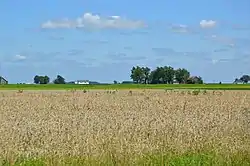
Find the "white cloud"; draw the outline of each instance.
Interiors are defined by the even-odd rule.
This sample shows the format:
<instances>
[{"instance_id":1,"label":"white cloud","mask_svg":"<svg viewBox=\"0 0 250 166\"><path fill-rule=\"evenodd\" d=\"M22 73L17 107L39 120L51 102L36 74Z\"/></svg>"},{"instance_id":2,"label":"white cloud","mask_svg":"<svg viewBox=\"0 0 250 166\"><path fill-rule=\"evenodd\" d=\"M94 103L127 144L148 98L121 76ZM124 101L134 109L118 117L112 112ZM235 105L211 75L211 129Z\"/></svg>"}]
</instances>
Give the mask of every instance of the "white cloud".
<instances>
[{"instance_id":1,"label":"white cloud","mask_svg":"<svg viewBox=\"0 0 250 166\"><path fill-rule=\"evenodd\" d=\"M203 28L214 28L216 26L217 22L212 20L201 20L200 23L200 27Z\"/></svg>"},{"instance_id":2,"label":"white cloud","mask_svg":"<svg viewBox=\"0 0 250 166\"><path fill-rule=\"evenodd\" d=\"M25 60L26 58L27 57L19 54L17 54L16 56L15 54L15 59L18 60Z\"/></svg>"},{"instance_id":3,"label":"white cloud","mask_svg":"<svg viewBox=\"0 0 250 166\"><path fill-rule=\"evenodd\" d=\"M71 20L71 19L66 18L58 20L49 20L41 25L42 28L48 29L67 28L89 28L87 27L94 28L104 28L123 29L135 29L145 27L145 23L143 21L137 20L132 20L120 17L121 16L117 16L101 17L101 16L90 13L85 13L84 15L78 18L74 19Z\"/></svg>"}]
</instances>

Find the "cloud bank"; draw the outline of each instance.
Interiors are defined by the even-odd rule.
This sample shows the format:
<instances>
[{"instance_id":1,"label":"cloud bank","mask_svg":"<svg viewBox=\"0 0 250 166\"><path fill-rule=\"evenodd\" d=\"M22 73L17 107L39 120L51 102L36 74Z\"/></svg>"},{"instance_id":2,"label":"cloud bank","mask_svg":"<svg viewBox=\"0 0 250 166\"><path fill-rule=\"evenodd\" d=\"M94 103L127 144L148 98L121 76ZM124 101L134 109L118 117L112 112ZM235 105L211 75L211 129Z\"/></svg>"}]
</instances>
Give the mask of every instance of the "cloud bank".
<instances>
[{"instance_id":1,"label":"cloud bank","mask_svg":"<svg viewBox=\"0 0 250 166\"><path fill-rule=\"evenodd\" d=\"M75 19L71 19L65 18L57 20L49 20L46 22L42 23L41 28L45 29L49 29L68 28L98 28L105 29L103 28L114 29L136 29L145 27L146 25L143 21L137 20L133 20L125 18L123 18L119 16L113 16L103 17L99 15L90 13L85 13L84 15Z\"/></svg>"}]
</instances>

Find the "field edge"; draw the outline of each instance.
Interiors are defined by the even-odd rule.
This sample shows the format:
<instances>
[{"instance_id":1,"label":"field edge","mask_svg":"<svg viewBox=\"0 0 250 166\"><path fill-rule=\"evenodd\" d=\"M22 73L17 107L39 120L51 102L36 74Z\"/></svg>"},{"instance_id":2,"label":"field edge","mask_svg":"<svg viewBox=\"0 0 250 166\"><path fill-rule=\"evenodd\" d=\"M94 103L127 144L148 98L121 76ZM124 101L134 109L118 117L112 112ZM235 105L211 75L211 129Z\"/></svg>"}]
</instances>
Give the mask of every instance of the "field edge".
<instances>
[{"instance_id":1,"label":"field edge","mask_svg":"<svg viewBox=\"0 0 250 166\"><path fill-rule=\"evenodd\" d=\"M78 90L91 89L103 90L118 89L116 90L123 89L171 89L194 89L213 90L250 90L250 84L147 84L149 85L141 84L119 84L99 85L84 85L64 84L60 85L52 84L43 85L25 84L9 84L7 85L0 85L0 90L69 90L74 89Z\"/></svg>"}]
</instances>

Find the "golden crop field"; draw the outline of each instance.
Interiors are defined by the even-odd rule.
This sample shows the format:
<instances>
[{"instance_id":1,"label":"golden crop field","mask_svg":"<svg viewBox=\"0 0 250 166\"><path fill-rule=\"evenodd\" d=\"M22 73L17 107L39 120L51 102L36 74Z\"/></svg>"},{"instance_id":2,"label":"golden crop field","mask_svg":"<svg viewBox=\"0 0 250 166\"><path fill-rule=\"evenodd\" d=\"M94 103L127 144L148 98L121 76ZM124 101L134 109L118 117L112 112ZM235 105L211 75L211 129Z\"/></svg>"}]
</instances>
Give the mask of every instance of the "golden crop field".
<instances>
[{"instance_id":1,"label":"golden crop field","mask_svg":"<svg viewBox=\"0 0 250 166\"><path fill-rule=\"evenodd\" d=\"M135 90L103 91L92 90L88 91L18 91L0 91L0 165L22 164L31 165L128 165L195 165L201 161L205 165L248 165L250 160L250 91L175 91L153 90Z\"/></svg>"}]
</instances>

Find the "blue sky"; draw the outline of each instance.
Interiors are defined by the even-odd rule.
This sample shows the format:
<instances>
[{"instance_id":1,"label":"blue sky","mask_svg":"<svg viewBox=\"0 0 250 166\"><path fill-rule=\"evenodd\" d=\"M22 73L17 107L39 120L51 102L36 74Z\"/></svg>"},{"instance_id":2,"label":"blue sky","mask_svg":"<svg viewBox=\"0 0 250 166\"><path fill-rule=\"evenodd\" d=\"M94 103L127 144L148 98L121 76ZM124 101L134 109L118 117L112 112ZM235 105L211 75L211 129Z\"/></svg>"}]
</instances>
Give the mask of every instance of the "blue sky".
<instances>
[{"instance_id":1,"label":"blue sky","mask_svg":"<svg viewBox=\"0 0 250 166\"><path fill-rule=\"evenodd\" d=\"M68 80L87 79L96 81L107 82L130 80L130 71L133 66L138 65L152 67L169 65L175 68L186 68L194 75L200 75L207 82L221 81L226 82L232 82L235 77L239 77L244 74L250 74L250 0L237 1L233 0L212 0L208 1L192 0L188 1L180 0L171 1L165 0L152 1L132 0L121 1L113 0L46 0L40 1L24 0L20 1L12 0L1 0L0 5L0 74L8 79L10 83L23 82L32 82L35 75L47 75L54 79L58 73Z\"/></svg>"}]
</instances>

